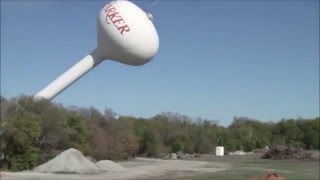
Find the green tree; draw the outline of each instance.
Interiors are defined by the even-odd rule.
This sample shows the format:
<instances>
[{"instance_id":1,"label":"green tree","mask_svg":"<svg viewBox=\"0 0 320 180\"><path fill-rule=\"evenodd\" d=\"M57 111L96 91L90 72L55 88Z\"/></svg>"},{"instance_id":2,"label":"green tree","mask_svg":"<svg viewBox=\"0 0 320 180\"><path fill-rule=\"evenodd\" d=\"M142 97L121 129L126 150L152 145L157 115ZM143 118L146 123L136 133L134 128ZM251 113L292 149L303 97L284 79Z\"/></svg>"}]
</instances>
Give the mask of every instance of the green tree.
<instances>
[{"instance_id":1,"label":"green tree","mask_svg":"<svg viewBox=\"0 0 320 180\"><path fill-rule=\"evenodd\" d=\"M319 144L320 138L319 140L320 124L320 119L319 117L314 119L299 120L298 119L297 124L299 128L303 134L303 143L306 148L311 149L320 149Z\"/></svg>"},{"instance_id":2,"label":"green tree","mask_svg":"<svg viewBox=\"0 0 320 180\"><path fill-rule=\"evenodd\" d=\"M288 119L290 120L281 120L281 121L277 123L275 129L276 129L275 133L280 135L284 137L285 141L285 142L288 146L292 146L294 147L298 146L302 146L303 133L299 128L296 121L292 119Z\"/></svg>"},{"instance_id":3,"label":"green tree","mask_svg":"<svg viewBox=\"0 0 320 180\"><path fill-rule=\"evenodd\" d=\"M13 171L17 171L26 169L30 169L37 165L40 156L38 147L37 147L42 129L41 128L41 121L39 120L39 116L30 112L26 112L16 106L14 106L10 108L9 107L7 117L8 121L8 125L4 131L4 141L7 141L6 146L4 150L4 154L5 154L9 157L8 162L8 168Z\"/></svg>"},{"instance_id":4,"label":"green tree","mask_svg":"<svg viewBox=\"0 0 320 180\"><path fill-rule=\"evenodd\" d=\"M146 154L147 156L151 157L155 157L161 153L165 153L167 152L162 150L164 150L164 147L162 141L158 132L155 127L151 126L150 127L146 129L144 136L144 140L142 144L141 145L142 152Z\"/></svg>"},{"instance_id":5,"label":"green tree","mask_svg":"<svg viewBox=\"0 0 320 180\"><path fill-rule=\"evenodd\" d=\"M73 112L69 112L67 116L68 132L69 140L70 138L71 147L73 147L83 151L89 151L86 149L90 148L88 146L87 137L88 139L88 129L86 125L85 120L83 117L78 115Z\"/></svg>"}]
</instances>

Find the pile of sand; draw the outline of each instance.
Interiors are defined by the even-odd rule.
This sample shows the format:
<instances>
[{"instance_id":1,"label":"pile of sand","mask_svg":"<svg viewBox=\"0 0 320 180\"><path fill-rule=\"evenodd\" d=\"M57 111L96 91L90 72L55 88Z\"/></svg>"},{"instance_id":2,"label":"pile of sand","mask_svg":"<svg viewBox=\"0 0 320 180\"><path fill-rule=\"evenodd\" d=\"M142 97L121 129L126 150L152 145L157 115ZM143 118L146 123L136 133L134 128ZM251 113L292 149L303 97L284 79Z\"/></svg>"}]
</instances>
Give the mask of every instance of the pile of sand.
<instances>
[{"instance_id":1,"label":"pile of sand","mask_svg":"<svg viewBox=\"0 0 320 180\"><path fill-rule=\"evenodd\" d=\"M127 170L122 166L112 161L108 160L102 160L96 163L96 164L100 170L101 169L102 171L113 172L119 172Z\"/></svg>"},{"instance_id":2,"label":"pile of sand","mask_svg":"<svg viewBox=\"0 0 320 180\"><path fill-rule=\"evenodd\" d=\"M51 160L46 163L34 168L33 172L50 173L66 173L89 174L94 174L104 172L116 172L125 171L126 169L120 165L112 161L108 160L102 160L96 163L89 159L91 158L86 157L79 151L73 148L71 148L61 153L57 156Z\"/></svg>"},{"instance_id":3,"label":"pile of sand","mask_svg":"<svg viewBox=\"0 0 320 180\"><path fill-rule=\"evenodd\" d=\"M52 173L73 173L86 174L90 174L99 173L101 170L91 161L87 158L79 151L75 149L71 148L61 153L57 156L51 160L46 163L39 166L34 169L35 172Z\"/></svg>"}]
</instances>

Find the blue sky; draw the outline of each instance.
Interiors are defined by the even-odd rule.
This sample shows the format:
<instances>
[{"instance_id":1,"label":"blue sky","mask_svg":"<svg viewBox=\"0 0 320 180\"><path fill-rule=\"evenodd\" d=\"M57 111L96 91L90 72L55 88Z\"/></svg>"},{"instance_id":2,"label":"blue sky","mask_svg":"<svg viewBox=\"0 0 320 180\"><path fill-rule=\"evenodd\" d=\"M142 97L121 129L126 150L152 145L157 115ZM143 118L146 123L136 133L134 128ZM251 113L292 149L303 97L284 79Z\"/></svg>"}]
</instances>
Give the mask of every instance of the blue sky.
<instances>
[{"instance_id":1,"label":"blue sky","mask_svg":"<svg viewBox=\"0 0 320 180\"><path fill-rule=\"evenodd\" d=\"M176 112L190 116L217 120L223 125L231 124L234 116L244 116L266 121L276 121L282 118L313 117L319 116L319 1L186 1L177 1L161 0L150 9L160 38L160 49L155 58L143 66L134 67L111 61L105 61L52 100L58 103L86 107L93 106L102 111L107 107L122 115L132 115L138 117L151 117L162 112ZM1 95L10 98L23 94L34 95L96 47L96 16L107 1L1 1ZM133 1L139 6L145 9L154 1Z\"/></svg>"}]
</instances>

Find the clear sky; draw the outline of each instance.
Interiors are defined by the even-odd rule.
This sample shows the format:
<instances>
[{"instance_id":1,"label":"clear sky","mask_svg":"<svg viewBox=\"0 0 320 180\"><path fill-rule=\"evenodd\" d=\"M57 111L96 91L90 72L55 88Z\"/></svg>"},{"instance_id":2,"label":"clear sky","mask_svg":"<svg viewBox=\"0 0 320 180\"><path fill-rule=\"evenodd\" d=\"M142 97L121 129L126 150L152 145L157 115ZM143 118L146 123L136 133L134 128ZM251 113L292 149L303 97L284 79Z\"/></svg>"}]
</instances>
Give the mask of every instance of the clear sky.
<instances>
[{"instance_id":1,"label":"clear sky","mask_svg":"<svg viewBox=\"0 0 320 180\"><path fill-rule=\"evenodd\" d=\"M217 120L223 125L231 124L234 116L244 116L267 121L276 121L282 118L313 117L319 116L319 1L218 1L214 0L198 1L179 1L161 0L150 9L160 38L160 48L158 54L150 63L137 67L130 66L110 61L105 61L55 98L53 102L84 107L93 106L102 111L107 107L122 115L132 115L138 117L151 117L162 112L176 112L190 116ZM22 94L34 95L96 47L96 22L97 14L108 1L11 1L1 0L1 94L8 99ZM139 6L145 9L155 1L133 1Z\"/></svg>"}]
</instances>

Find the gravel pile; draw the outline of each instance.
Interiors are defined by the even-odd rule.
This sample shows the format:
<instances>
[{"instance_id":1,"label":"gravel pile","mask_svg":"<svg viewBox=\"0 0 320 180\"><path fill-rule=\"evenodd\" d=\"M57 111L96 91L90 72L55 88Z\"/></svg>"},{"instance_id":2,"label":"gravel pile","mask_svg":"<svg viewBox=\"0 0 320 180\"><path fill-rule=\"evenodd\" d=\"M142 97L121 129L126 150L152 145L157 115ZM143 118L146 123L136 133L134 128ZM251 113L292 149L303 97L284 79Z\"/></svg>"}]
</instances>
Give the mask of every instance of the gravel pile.
<instances>
[{"instance_id":1,"label":"gravel pile","mask_svg":"<svg viewBox=\"0 0 320 180\"><path fill-rule=\"evenodd\" d=\"M122 166L112 161L108 160L102 160L100 161L99 161L96 163L97 167L103 171L112 172L119 172L127 170Z\"/></svg>"},{"instance_id":2,"label":"gravel pile","mask_svg":"<svg viewBox=\"0 0 320 180\"><path fill-rule=\"evenodd\" d=\"M125 171L126 169L120 165L112 161L108 160L102 160L96 163L95 163L93 158L87 157L86 157L79 151L73 148L70 148L49 161L33 169L34 172L47 173L53 173L76 174L95 174L105 172L118 172Z\"/></svg>"},{"instance_id":3,"label":"gravel pile","mask_svg":"<svg viewBox=\"0 0 320 180\"><path fill-rule=\"evenodd\" d=\"M61 153L57 156L46 163L39 166L33 169L35 170L32 170L36 172L49 173L69 173L88 174L92 174L99 173L101 170L91 161L87 158L79 151L75 149L71 148Z\"/></svg>"}]
</instances>

